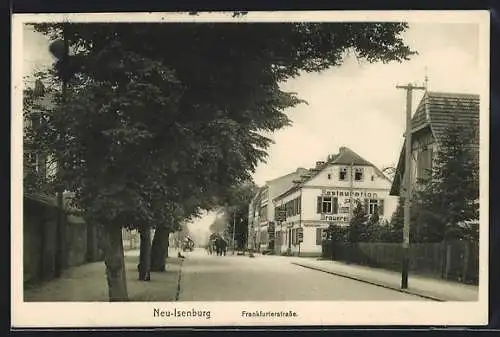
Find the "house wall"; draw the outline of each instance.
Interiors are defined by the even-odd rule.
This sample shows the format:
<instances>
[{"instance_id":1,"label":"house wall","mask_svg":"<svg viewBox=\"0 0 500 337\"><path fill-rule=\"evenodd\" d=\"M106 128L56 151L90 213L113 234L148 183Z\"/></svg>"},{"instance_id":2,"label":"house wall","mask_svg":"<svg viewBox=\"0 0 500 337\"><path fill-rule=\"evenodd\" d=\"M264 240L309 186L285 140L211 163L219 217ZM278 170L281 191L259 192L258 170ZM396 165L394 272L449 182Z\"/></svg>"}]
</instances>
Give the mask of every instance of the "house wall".
<instances>
[{"instance_id":1,"label":"house wall","mask_svg":"<svg viewBox=\"0 0 500 337\"><path fill-rule=\"evenodd\" d=\"M429 172L432 168L432 162L436 152L437 148L430 130L427 129L425 132L417 134L413 136L412 144L411 161L411 183L414 188L418 188L418 183L419 179L425 179L429 177Z\"/></svg>"},{"instance_id":2,"label":"house wall","mask_svg":"<svg viewBox=\"0 0 500 337\"><path fill-rule=\"evenodd\" d=\"M291 245L295 245L292 242L292 238L293 234L288 230L295 227L299 227L301 216L299 211L299 214L291 215L287 215L286 220L281 222L277 222L276 229L276 235L279 239L277 240L277 244L275 249L276 253L283 253L292 248ZM273 208L278 207L283 207L288 202L297 199L302 203L301 191L299 190L273 202ZM300 205L300 209L302 209L302 204Z\"/></svg>"},{"instance_id":3,"label":"house wall","mask_svg":"<svg viewBox=\"0 0 500 337\"><path fill-rule=\"evenodd\" d=\"M283 193L291 187L293 183L293 181L299 179L300 175L308 171L302 168L299 168L294 172L267 182L265 188L260 195L260 203L257 209L253 219L258 225L254 225L253 234L255 237L255 243L256 249L265 250L271 249L274 250L275 241L270 240L268 232L268 228L269 222L274 221L275 215L275 211L273 201L273 199Z\"/></svg>"}]
</instances>

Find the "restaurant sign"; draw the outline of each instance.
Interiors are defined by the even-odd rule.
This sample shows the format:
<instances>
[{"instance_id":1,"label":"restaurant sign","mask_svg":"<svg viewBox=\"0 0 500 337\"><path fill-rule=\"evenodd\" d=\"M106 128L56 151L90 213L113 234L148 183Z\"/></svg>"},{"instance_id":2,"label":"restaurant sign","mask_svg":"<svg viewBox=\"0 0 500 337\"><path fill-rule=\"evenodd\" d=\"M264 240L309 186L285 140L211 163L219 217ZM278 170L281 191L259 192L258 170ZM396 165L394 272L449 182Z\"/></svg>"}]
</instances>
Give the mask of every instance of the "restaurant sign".
<instances>
[{"instance_id":1,"label":"restaurant sign","mask_svg":"<svg viewBox=\"0 0 500 337\"><path fill-rule=\"evenodd\" d=\"M347 197L351 196L355 198L359 198L363 197L368 198L377 198L377 193L375 192L360 191L338 190L331 190L323 189L322 191L324 196L334 196Z\"/></svg>"}]
</instances>

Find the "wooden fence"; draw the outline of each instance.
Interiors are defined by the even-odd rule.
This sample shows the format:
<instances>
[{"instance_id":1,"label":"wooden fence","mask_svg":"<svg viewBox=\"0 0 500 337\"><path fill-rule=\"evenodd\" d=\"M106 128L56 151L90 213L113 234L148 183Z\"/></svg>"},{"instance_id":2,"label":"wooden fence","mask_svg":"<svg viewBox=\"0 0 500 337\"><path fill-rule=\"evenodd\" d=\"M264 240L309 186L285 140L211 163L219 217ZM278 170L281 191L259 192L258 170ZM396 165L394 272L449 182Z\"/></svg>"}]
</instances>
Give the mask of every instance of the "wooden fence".
<instances>
[{"instance_id":1,"label":"wooden fence","mask_svg":"<svg viewBox=\"0 0 500 337\"><path fill-rule=\"evenodd\" d=\"M437 243L416 243L410 245L410 271L422 275L426 275L469 284L478 284L479 264L479 242L459 241ZM324 258L373 267L399 271L402 263L402 245L398 243L362 243L328 242L324 245L323 254Z\"/></svg>"}]
</instances>

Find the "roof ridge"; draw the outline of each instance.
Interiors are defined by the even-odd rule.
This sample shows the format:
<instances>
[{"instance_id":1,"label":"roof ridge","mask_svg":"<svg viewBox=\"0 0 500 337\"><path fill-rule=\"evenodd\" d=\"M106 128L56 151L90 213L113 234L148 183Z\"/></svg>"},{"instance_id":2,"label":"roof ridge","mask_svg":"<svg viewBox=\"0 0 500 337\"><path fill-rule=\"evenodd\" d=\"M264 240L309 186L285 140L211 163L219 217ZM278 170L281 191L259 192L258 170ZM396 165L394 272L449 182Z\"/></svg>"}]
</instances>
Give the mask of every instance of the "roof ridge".
<instances>
[{"instance_id":1,"label":"roof ridge","mask_svg":"<svg viewBox=\"0 0 500 337\"><path fill-rule=\"evenodd\" d=\"M467 97L478 97L481 95L474 93L466 93L454 92L434 91L428 91L427 90L426 95L433 96L448 96Z\"/></svg>"},{"instance_id":2,"label":"roof ridge","mask_svg":"<svg viewBox=\"0 0 500 337\"><path fill-rule=\"evenodd\" d=\"M265 185L267 185L267 183L287 177L291 175L299 173L298 170L300 169L307 170L307 169L300 167L298 168L294 171L284 175L268 180L267 180Z\"/></svg>"}]
</instances>

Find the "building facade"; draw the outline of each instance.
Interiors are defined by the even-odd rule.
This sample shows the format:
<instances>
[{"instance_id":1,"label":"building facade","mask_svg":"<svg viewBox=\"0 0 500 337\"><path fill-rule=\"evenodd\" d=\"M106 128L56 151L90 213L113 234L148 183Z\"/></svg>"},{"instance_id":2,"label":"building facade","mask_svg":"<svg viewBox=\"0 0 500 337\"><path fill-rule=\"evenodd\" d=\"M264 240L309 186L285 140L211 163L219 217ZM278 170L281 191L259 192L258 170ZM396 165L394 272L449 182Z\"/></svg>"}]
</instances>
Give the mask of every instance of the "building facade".
<instances>
[{"instance_id":1,"label":"building facade","mask_svg":"<svg viewBox=\"0 0 500 337\"><path fill-rule=\"evenodd\" d=\"M367 214L378 213L381 219L389 219L397 206L397 198L390 196L391 181L376 167L348 148L341 147L339 153L330 157L327 162L317 162L316 167L310 170L290 188L273 199L274 213L285 215L281 218L277 217L275 221L276 253L286 253L295 255L312 256L321 254L321 244L323 231L331 224L342 226L348 226L352 212L358 201L362 204Z\"/></svg>"},{"instance_id":2,"label":"building facade","mask_svg":"<svg viewBox=\"0 0 500 337\"><path fill-rule=\"evenodd\" d=\"M272 199L281 194L293 186L293 182L298 179L309 170L303 168L298 168L297 170L289 174L267 181L265 185L261 187L249 206L249 219L248 248L258 251L273 251L275 248L275 238L271 230L274 224L274 209Z\"/></svg>"}]
</instances>

